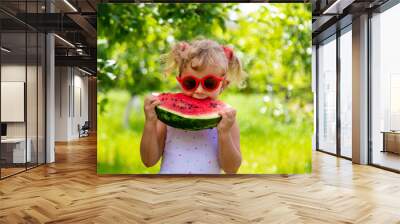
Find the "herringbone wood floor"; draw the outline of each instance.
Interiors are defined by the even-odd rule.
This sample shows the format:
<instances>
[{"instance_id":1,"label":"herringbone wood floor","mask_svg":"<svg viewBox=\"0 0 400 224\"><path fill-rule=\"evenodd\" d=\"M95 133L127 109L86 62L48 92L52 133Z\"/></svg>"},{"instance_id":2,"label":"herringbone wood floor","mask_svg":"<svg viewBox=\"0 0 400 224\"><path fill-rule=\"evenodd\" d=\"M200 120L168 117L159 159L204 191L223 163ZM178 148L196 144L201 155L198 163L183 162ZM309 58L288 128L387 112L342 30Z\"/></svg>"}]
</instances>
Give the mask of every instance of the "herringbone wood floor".
<instances>
[{"instance_id":1,"label":"herringbone wood floor","mask_svg":"<svg viewBox=\"0 0 400 224\"><path fill-rule=\"evenodd\" d=\"M56 163L40 167L7 179L0 181L0 223L178 223L386 223L400 223L400 175L368 166L351 165L351 162L318 152L314 152L313 173L309 175L301 175L279 176L275 175L222 177L190 177L96 176L96 139L91 137L67 144L58 144L56 148Z\"/></svg>"}]
</instances>

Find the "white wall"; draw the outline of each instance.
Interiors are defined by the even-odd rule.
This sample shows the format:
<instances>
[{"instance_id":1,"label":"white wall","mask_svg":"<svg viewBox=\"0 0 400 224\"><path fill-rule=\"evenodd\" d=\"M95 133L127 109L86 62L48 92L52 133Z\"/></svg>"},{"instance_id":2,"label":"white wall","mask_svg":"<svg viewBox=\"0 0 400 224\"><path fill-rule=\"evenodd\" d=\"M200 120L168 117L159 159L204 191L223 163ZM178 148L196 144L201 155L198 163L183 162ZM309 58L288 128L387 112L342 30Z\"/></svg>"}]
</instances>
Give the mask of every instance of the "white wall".
<instances>
[{"instance_id":1,"label":"white wall","mask_svg":"<svg viewBox=\"0 0 400 224\"><path fill-rule=\"evenodd\" d=\"M1 82L25 82L26 71L28 71L28 82L29 86L27 88L27 107L28 135L31 133L30 130L35 130L35 136L36 134L36 122L37 118L36 111L37 104L36 85L37 81L32 78L30 74L35 74L36 78L36 67L27 65L29 66L14 64L3 64L1 67ZM25 122L7 122L7 133L8 137L25 137ZM1 110L7 110L10 108L1 108ZM43 105L39 105L40 108ZM24 108L21 109L24 110Z\"/></svg>"},{"instance_id":2,"label":"white wall","mask_svg":"<svg viewBox=\"0 0 400 224\"><path fill-rule=\"evenodd\" d=\"M55 70L55 141L64 141L68 140L68 102L69 98L68 94L68 90L70 82L70 78L68 74L69 69L66 67L56 67Z\"/></svg>"},{"instance_id":3,"label":"white wall","mask_svg":"<svg viewBox=\"0 0 400 224\"><path fill-rule=\"evenodd\" d=\"M75 70L74 81L73 85L74 87L74 93L73 91L74 96L72 96L74 100L74 107L72 111L73 111L72 127L71 134L73 136L78 137L79 133L77 128L78 124L83 125L85 121L88 121L88 77L86 76L81 76L84 74L79 71L80 70Z\"/></svg>"},{"instance_id":4,"label":"white wall","mask_svg":"<svg viewBox=\"0 0 400 224\"><path fill-rule=\"evenodd\" d=\"M1 122L24 122L25 118L24 117L25 87L25 82L7 82L1 81L1 108L5 108L1 110ZM36 108L36 105L33 106Z\"/></svg>"},{"instance_id":5,"label":"white wall","mask_svg":"<svg viewBox=\"0 0 400 224\"><path fill-rule=\"evenodd\" d=\"M45 143L44 136L45 132L44 127L45 123L44 116L44 84L43 80L44 76L41 66L37 67L23 64L3 64L1 67L1 82L22 82L26 83L26 108L24 99L20 108L4 107L1 108L3 114L4 112L9 113L22 113L22 121L18 122L5 122L7 125L7 137L12 138L24 138L25 134L29 140L31 151L32 159L31 161L36 162L37 157L39 159L38 163L44 163ZM2 89L2 99L9 98L4 91L6 89ZM24 89L22 89L18 94L24 94ZM24 116L26 111L26 121ZM24 81L26 77L28 81Z\"/></svg>"},{"instance_id":6,"label":"white wall","mask_svg":"<svg viewBox=\"0 0 400 224\"><path fill-rule=\"evenodd\" d=\"M25 75L26 73L25 69L26 69L25 65L10 65L12 64L4 65L4 63L1 67L2 72L1 73L2 76L1 77L2 81L21 81L25 82Z\"/></svg>"},{"instance_id":7,"label":"white wall","mask_svg":"<svg viewBox=\"0 0 400 224\"><path fill-rule=\"evenodd\" d=\"M3 64L1 67L1 81L3 82L16 81L21 82L25 82L26 69L25 65L11 64ZM8 124L7 130L9 138L10 137L24 137L25 135L25 126L24 122L12 122ZM1 110L6 110L9 108L1 108ZM2 98L4 97L3 95Z\"/></svg>"},{"instance_id":8,"label":"white wall","mask_svg":"<svg viewBox=\"0 0 400 224\"><path fill-rule=\"evenodd\" d=\"M55 97L56 135L55 137L56 141L67 141L79 138L78 128L78 124L83 125L88 119L88 78L81 72L78 69L70 67L56 67L56 90Z\"/></svg>"}]
</instances>

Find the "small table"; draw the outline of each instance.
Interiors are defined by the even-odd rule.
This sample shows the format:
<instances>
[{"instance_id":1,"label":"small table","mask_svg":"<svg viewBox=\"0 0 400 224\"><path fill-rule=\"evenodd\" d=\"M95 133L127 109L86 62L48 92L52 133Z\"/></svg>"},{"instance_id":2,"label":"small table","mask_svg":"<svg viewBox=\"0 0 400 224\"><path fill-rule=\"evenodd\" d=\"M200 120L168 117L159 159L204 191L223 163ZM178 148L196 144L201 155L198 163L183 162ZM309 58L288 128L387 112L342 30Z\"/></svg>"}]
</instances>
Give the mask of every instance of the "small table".
<instances>
[{"instance_id":1,"label":"small table","mask_svg":"<svg viewBox=\"0 0 400 224\"><path fill-rule=\"evenodd\" d=\"M398 154L400 154L400 131L384 131L380 132L383 133L383 148L382 152L390 152Z\"/></svg>"}]
</instances>

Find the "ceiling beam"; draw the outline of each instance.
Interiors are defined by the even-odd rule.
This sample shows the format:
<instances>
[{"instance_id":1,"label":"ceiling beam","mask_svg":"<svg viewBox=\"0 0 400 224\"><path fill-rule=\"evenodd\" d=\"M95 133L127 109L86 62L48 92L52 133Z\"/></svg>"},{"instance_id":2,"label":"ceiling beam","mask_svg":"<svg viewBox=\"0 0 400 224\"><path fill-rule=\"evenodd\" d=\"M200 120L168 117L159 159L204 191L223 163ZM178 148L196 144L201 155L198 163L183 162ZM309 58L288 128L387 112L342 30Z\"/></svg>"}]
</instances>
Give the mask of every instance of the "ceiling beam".
<instances>
[{"instance_id":1,"label":"ceiling beam","mask_svg":"<svg viewBox=\"0 0 400 224\"><path fill-rule=\"evenodd\" d=\"M354 2L356 0L336 0L325 9L322 14L326 15L327 14L342 14L345 8L346 8Z\"/></svg>"},{"instance_id":2,"label":"ceiling beam","mask_svg":"<svg viewBox=\"0 0 400 224\"><path fill-rule=\"evenodd\" d=\"M86 67L94 71L98 70L97 69L97 59L93 57L87 56L55 56L55 65L58 66L71 66L82 67Z\"/></svg>"},{"instance_id":3,"label":"ceiling beam","mask_svg":"<svg viewBox=\"0 0 400 224\"><path fill-rule=\"evenodd\" d=\"M90 46L96 46L97 42L96 43L97 37L97 30L89 23L87 19L80 14L76 14L74 13L72 14L67 14L68 17L72 20L79 26L81 27L84 32L88 35L88 37L86 41L88 42Z\"/></svg>"}]
</instances>

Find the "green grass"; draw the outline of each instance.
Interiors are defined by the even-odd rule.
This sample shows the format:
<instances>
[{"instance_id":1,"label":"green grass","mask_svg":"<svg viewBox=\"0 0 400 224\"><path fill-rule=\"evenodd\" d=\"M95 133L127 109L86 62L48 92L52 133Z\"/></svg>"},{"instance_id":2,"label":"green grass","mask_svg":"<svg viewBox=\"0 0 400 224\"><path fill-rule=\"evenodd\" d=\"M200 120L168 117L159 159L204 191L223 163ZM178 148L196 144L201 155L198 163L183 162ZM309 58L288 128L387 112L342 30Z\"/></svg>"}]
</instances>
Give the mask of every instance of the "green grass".
<instances>
[{"instance_id":1,"label":"green grass","mask_svg":"<svg viewBox=\"0 0 400 224\"><path fill-rule=\"evenodd\" d=\"M249 174L283 174L306 173L311 172L311 153L312 117L310 112L306 112L301 109L290 109L292 105L279 105L288 111L286 118L291 118L285 122L281 115L274 116L273 112L276 107L263 101L264 95L253 94L249 95L228 93L220 98L237 109L237 119L240 127L241 139L241 148L243 161L238 173ZM111 91L106 95L109 100L104 112L98 114L98 167L98 173L103 174L117 173L122 174L139 174L158 173L160 162L154 167L146 168L141 161L139 147L144 120L143 107L143 100L141 96L138 110L132 109L128 124L123 124L125 109L130 97L128 93L123 91ZM99 99L105 96L99 93Z\"/></svg>"}]
</instances>

